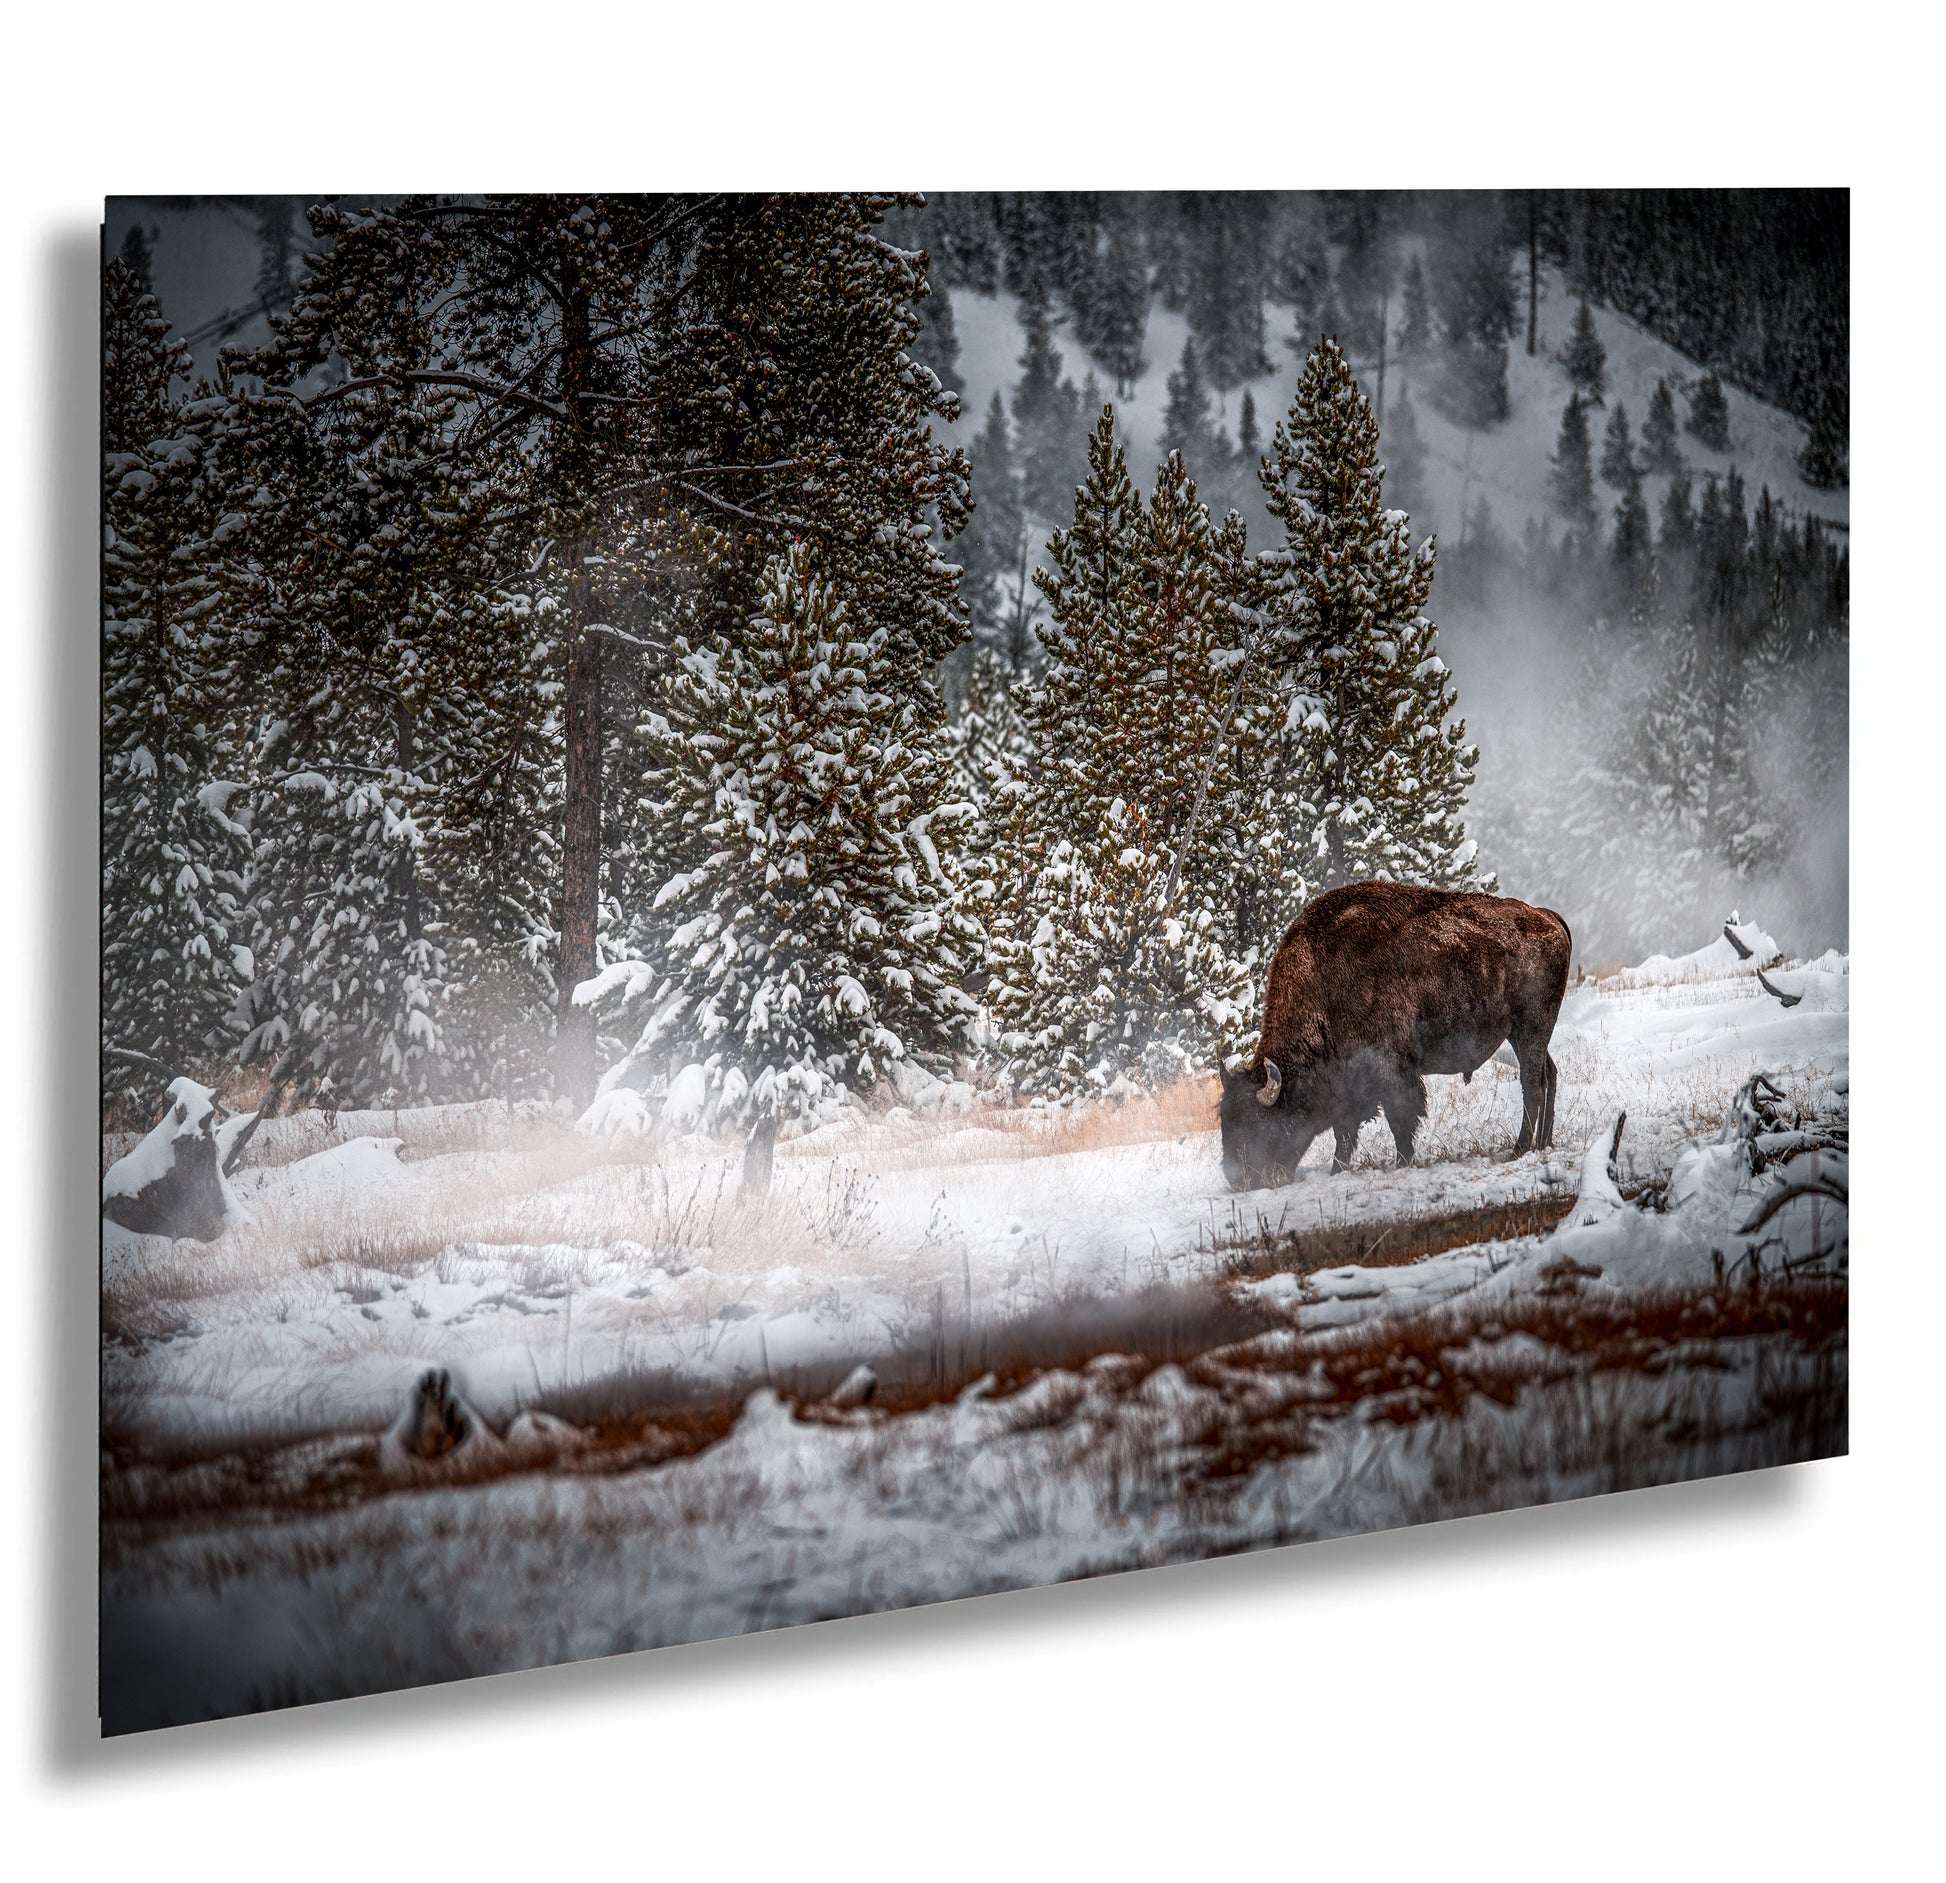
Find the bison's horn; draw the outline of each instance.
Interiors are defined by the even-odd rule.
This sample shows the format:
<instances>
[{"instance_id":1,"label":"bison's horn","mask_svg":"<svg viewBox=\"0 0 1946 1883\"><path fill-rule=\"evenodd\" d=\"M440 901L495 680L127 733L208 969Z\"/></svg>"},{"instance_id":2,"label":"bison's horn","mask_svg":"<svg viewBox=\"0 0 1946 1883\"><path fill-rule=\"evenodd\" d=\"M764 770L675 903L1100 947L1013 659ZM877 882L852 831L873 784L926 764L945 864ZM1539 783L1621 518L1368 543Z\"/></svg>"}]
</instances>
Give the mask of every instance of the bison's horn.
<instances>
[{"instance_id":1,"label":"bison's horn","mask_svg":"<svg viewBox=\"0 0 1946 1883\"><path fill-rule=\"evenodd\" d=\"M1282 1087L1282 1074L1275 1062L1265 1061L1265 1081L1257 1096L1259 1103L1267 1108L1276 1104L1280 1096Z\"/></svg>"}]
</instances>

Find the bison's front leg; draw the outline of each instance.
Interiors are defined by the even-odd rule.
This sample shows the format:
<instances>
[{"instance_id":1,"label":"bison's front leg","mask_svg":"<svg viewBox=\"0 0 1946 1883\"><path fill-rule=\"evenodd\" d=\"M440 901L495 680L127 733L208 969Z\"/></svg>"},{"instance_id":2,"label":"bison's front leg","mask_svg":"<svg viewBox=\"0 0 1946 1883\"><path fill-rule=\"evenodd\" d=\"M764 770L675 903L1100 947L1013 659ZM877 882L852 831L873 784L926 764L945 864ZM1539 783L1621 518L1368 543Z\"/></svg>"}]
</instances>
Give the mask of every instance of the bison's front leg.
<instances>
[{"instance_id":1,"label":"bison's front leg","mask_svg":"<svg viewBox=\"0 0 1946 1883\"><path fill-rule=\"evenodd\" d=\"M1334 1145L1333 1168L1340 1171L1350 1169L1355 1152L1360 1128L1357 1123L1334 1125Z\"/></svg>"},{"instance_id":2,"label":"bison's front leg","mask_svg":"<svg viewBox=\"0 0 1946 1883\"><path fill-rule=\"evenodd\" d=\"M1416 1131L1427 1109L1424 1079L1416 1076L1397 1085L1382 1103L1386 1119L1394 1137L1401 1166L1408 1165L1413 1161L1413 1148Z\"/></svg>"}]
</instances>

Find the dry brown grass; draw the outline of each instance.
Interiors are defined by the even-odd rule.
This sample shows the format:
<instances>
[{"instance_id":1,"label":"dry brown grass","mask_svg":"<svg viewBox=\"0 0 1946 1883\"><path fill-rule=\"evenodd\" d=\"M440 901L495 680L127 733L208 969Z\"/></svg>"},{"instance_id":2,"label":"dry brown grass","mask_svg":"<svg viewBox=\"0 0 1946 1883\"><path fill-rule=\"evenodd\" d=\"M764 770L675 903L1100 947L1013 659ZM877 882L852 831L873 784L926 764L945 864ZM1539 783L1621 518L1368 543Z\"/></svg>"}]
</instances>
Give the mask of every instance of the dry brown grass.
<instances>
[{"instance_id":1,"label":"dry brown grass","mask_svg":"<svg viewBox=\"0 0 1946 1883\"><path fill-rule=\"evenodd\" d=\"M1301 1276L1349 1265L1372 1267L1404 1266L1461 1247L1543 1234L1554 1227L1572 1208L1574 1196L1565 1194L1516 1199L1470 1208L1379 1220L1330 1220L1320 1207L1316 1223L1293 1223L1287 1210L1274 1221L1261 1209L1248 1214L1234 1204L1228 1220L1214 1225L1207 1246L1220 1260L1224 1273L1237 1279L1285 1272Z\"/></svg>"},{"instance_id":2,"label":"dry brown grass","mask_svg":"<svg viewBox=\"0 0 1946 1883\"><path fill-rule=\"evenodd\" d=\"M1438 1415L1457 1416L1476 1395L1510 1407L1526 1388L1576 1375L1626 1373L1658 1376L1679 1370L1723 1371L1732 1342L1760 1341L1807 1356L1844 1352L1848 1334L1848 1283L1843 1276L1807 1275L1759 1280L1756 1285L1624 1295L1585 1286L1592 1276L1570 1264L1555 1275L1553 1286L1487 1304L1463 1302L1408 1316L1386 1317L1288 1342L1261 1342L1206 1356L1187 1370L1197 1383L1237 1387L1224 1396L1238 1407L1209 1468L1230 1475L1312 1443L1317 1416L1356 1407L1364 1419L1406 1425Z\"/></svg>"},{"instance_id":3,"label":"dry brown grass","mask_svg":"<svg viewBox=\"0 0 1946 1883\"><path fill-rule=\"evenodd\" d=\"M1181 1139L1216 1129L1219 1081L1213 1076L1190 1078L1121 1099L1096 1099L1064 1106L986 1105L966 1115L926 1115L906 1121L872 1120L862 1126L854 1142L874 1168L893 1171L1057 1156ZM820 1142L799 1146L787 1140L778 1146L780 1157L829 1154Z\"/></svg>"}]
</instances>

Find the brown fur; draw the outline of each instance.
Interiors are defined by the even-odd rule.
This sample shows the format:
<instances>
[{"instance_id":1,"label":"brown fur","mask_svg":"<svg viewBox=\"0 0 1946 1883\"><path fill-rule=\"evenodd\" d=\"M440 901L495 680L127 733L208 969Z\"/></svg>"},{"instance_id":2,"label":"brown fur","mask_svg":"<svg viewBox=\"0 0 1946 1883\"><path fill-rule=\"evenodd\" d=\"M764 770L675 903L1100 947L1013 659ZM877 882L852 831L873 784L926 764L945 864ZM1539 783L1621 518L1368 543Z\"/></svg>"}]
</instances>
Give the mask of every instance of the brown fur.
<instances>
[{"instance_id":1,"label":"brown fur","mask_svg":"<svg viewBox=\"0 0 1946 1883\"><path fill-rule=\"evenodd\" d=\"M1425 1074L1470 1075L1507 1040L1520 1063L1524 1115L1514 1154L1552 1143L1556 1070L1547 1048L1566 986L1573 943L1560 915L1508 898L1375 881L1343 886L1311 901L1286 933L1270 965L1259 1051L1249 1068L1224 1074L1220 1112L1226 1175L1238 1189L1289 1181L1309 1144L1323 1129L1333 1131L1338 1165L1348 1163L1361 1125L1383 1109L1404 1164L1425 1106ZM1269 1064L1277 1065L1284 1085L1275 1105L1259 1103Z\"/></svg>"}]
</instances>

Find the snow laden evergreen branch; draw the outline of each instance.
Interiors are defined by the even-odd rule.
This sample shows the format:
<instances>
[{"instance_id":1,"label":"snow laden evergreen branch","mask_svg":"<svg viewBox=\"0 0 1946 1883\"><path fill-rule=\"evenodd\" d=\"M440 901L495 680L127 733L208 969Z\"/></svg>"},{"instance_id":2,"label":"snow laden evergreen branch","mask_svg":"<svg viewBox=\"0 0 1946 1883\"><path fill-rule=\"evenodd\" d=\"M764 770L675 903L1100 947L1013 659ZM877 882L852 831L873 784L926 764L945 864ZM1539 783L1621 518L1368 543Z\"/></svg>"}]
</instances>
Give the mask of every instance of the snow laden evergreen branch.
<instances>
[{"instance_id":1,"label":"snow laden evergreen branch","mask_svg":"<svg viewBox=\"0 0 1946 1883\"><path fill-rule=\"evenodd\" d=\"M1089 440L1089 477L1075 497L1073 525L1055 533L1037 580L1050 605L1042 680L1025 705L1033 752L1025 791L1008 781L989 798L986 824L995 859L991 1002L1009 1077L1020 1091L1053 1096L1114 1089L1122 1081L1165 1081L1210 1064L1243 1041L1251 1006L1249 944L1237 940L1253 902L1245 881L1254 863L1248 808L1258 736L1272 716L1252 690L1257 669L1236 650L1234 594L1244 555L1241 522L1215 527L1176 453L1166 460L1147 506L1130 482L1109 409ZM1166 905L1156 891L1172 875Z\"/></svg>"},{"instance_id":2,"label":"snow laden evergreen branch","mask_svg":"<svg viewBox=\"0 0 1946 1883\"><path fill-rule=\"evenodd\" d=\"M939 734L897 690L886 629L860 631L805 543L767 566L762 610L743 633L676 641L674 667L642 732L651 757L643 808L670 839L660 881L632 923L632 955L576 989L577 1002L607 1012L647 1007L635 1049L606 1077L590 1121L605 1127L648 1123L645 1095L690 1067L703 1085L698 1117L728 1123L756 1112L813 1113L877 1083L904 1059L944 1061L962 1041L974 1005L956 984L977 957L979 929L963 911L963 884L954 852L973 807L948 795L950 775Z\"/></svg>"},{"instance_id":3,"label":"snow laden evergreen branch","mask_svg":"<svg viewBox=\"0 0 1946 1883\"><path fill-rule=\"evenodd\" d=\"M1221 716L1211 737L1189 817L1163 886L1158 905L1158 918L1165 916L1173 904L1180 880L1183 861L1193 848L1207 804L1210 784L1214 775L1230 725L1241 700L1250 666L1269 622L1267 617L1238 610L1239 617L1252 621L1252 629L1237 664L1236 676Z\"/></svg>"},{"instance_id":4,"label":"snow laden evergreen branch","mask_svg":"<svg viewBox=\"0 0 1946 1883\"><path fill-rule=\"evenodd\" d=\"M1277 653L1288 677L1294 743L1287 759L1301 804L1291 837L1316 890L1365 877L1451 888L1492 888L1473 865L1477 847L1465 832L1464 809L1478 754L1466 740L1447 666L1437 655L1435 626L1424 612L1433 585L1433 540L1414 548L1407 514L1384 506L1378 424L1336 341L1326 337L1311 351L1289 414L1277 427L1261 476L1272 516L1284 527L1285 541L1252 563L1249 600L1278 624Z\"/></svg>"}]
</instances>

